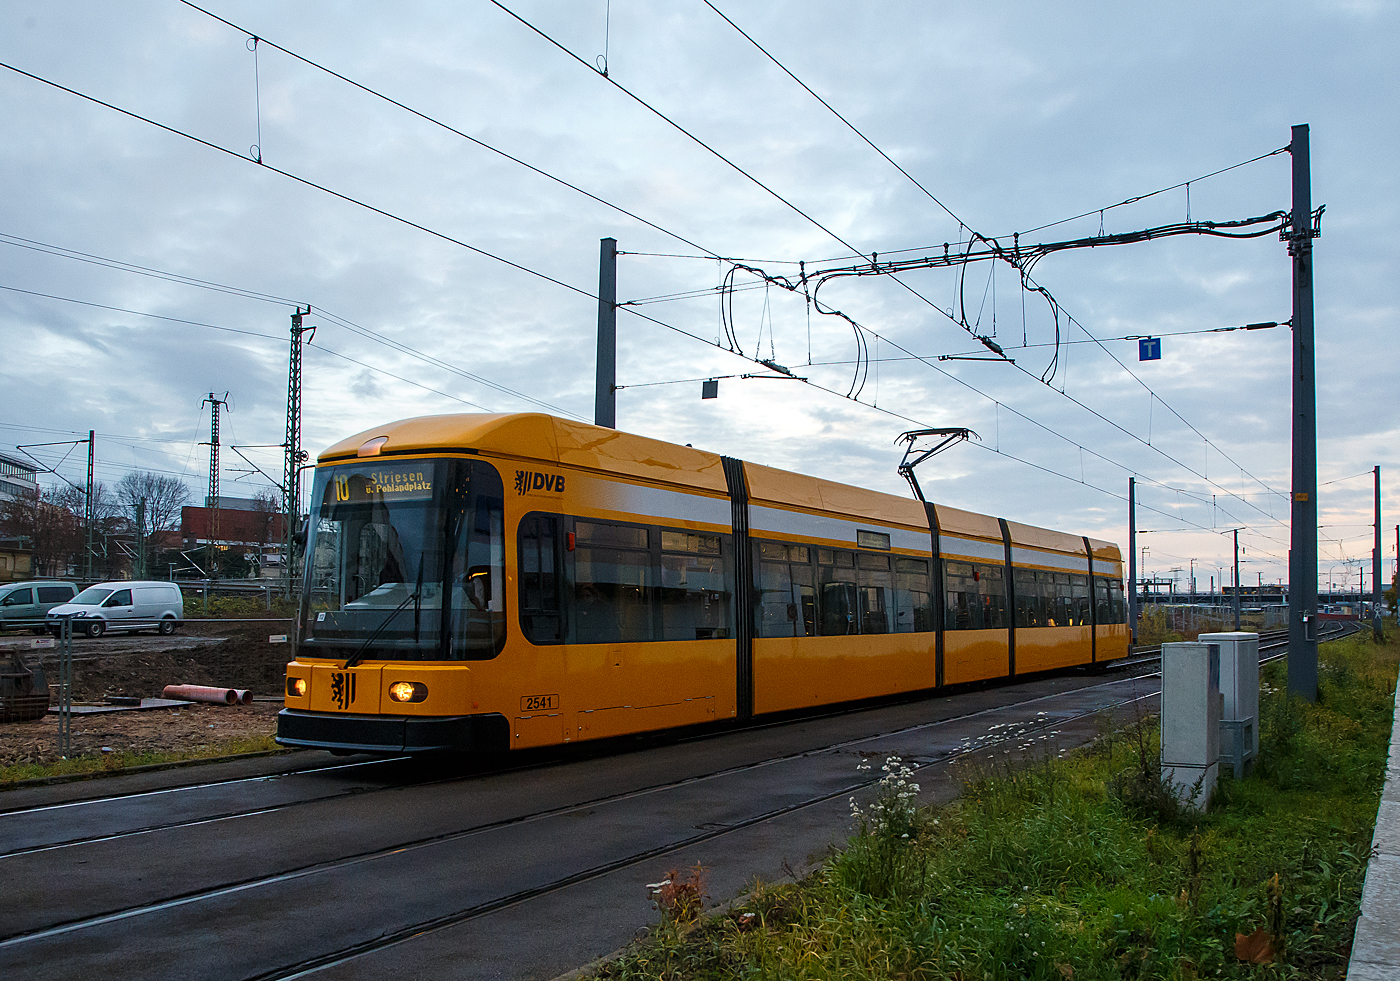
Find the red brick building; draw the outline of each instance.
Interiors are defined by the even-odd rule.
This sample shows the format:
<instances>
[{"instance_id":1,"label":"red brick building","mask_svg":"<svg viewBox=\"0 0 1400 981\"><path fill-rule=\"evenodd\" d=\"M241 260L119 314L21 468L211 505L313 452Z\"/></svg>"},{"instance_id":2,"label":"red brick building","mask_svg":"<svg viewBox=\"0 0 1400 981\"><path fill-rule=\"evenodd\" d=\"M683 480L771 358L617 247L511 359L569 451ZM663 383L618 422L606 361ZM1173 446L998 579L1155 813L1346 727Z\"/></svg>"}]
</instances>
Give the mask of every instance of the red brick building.
<instances>
[{"instance_id":1,"label":"red brick building","mask_svg":"<svg viewBox=\"0 0 1400 981\"><path fill-rule=\"evenodd\" d=\"M261 547L278 544L284 537L283 514L277 511L245 510L224 507L219 509L218 529L214 539L222 543ZM187 506L181 512L180 538L184 548L191 549L206 544L211 540L210 525L213 512L211 508Z\"/></svg>"}]
</instances>

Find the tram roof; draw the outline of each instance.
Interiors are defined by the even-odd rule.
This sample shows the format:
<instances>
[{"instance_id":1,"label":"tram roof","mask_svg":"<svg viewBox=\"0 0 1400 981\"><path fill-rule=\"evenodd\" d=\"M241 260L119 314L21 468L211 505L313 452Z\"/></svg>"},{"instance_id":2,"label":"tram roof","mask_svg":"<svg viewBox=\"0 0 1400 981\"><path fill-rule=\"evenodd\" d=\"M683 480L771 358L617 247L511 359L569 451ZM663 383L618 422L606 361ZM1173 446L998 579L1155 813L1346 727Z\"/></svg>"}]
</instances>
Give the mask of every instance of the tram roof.
<instances>
[{"instance_id":1,"label":"tram roof","mask_svg":"<svg viewBox=\"0 0 1400 981\"><path fill-rule=\"evenodd\" d=\"M414 417L381 425L341 440L321 453L317 462L327 464L356 459L365 444L384 439L374 456L405 456L472 451L490 456L611 473L705 491L728 494L720 454L540 413L463 414ZM837 514L851 514L918 527L925 524L922 505L910 499L747 462L743 463L752 501ZM940 528L949 533L998 540L1001 536L998 518L936 504ZM1083 554L1083 541L1079 536L1007 521L1015 544ZM1113 543L1089 538L1095 560L1122 561L1118 547Z\"/></svg>"},{"instance_id":2,"label":"tram roof","mask_svg":"<svg viewBox=\"0 0 1400 981\"><path fill-rule=\"evenodd\" d=\"M417 417L382 425L347 438L324 451L317 460L322 464L353 459L367 442L384 437L378 455L388 456L473 451L487 455L617 474L710 491L728 493L720 455L604 427L559 418L541 413L509 414L459 414Z\"/></svg>"}]
</instances>

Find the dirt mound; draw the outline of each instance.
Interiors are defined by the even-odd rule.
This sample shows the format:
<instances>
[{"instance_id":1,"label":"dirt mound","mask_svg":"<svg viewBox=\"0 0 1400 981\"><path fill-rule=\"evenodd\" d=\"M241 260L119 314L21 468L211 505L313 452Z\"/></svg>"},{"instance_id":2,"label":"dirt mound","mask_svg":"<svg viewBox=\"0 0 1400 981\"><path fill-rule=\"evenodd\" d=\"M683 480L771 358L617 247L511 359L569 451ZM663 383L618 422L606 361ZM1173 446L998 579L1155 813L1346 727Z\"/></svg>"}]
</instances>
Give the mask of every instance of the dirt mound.
<instances>
[{"instance_id":1,"label":"dirt mound","mask_svg":"<svg viewBox=\"0 0 1400 981\"><path fill-rule=\"evenodd\" d=\"M195 684L252 690L255 696L282 696L286 664L291 659L291 644L270 642L270 636L288 633L290 621L242 622L191 620L173 636L112 634L96 639L77 637L73 643L73 702L102 704L109 696L158 697L169 684ZM101 753L104 747L115 753L240 751L274 733L280 700L239 707L199 705L181 709L77 715L72 720L72 756ZM53 714L33 722L0 724L0 766L54 761L57 757L57 718ZM17 644L27 663L42 665L52 687L58 676L57 648L29 648Z\"/></svg>"},{"instance_id":2,"label":"dirt mound","mask_svg":"<svg viewBox=\"0 0 1400 981\"><path fill-rule=\"evenodd\" d=\"M117 754L164 752L188 753L235 752L261 748L256 742L274 734L279 703L262 702L249 706L227 706L196 704L180 709L133 711L73 716L71 727L71 755L75 757L101 754L105 749ZM52 712L42 720L0 725L0 766L49 763L58 759L58 719Z\"/></svg>"},{"instance_id":3,"label":"dirt mound","mask_svg":"<svg viewBox=\"0 0 1400 981\"><path fill-rule=\"evenodd\" d=\"M270 635L286 633L289 623L231 623L216 621L190 621L174 636L137 635L129 637L109 636L97 639L77 638L74 642L74 701L100 701L110 695L145 697L159 696L168 684L194 684L249 689L256 695L277 696L283 693L285 666L291 657L291 644L269 642ZM38 658L51 682L57 678L57 649L45 649L25 654L31 665Z\"/></svg>"}]
</instances>

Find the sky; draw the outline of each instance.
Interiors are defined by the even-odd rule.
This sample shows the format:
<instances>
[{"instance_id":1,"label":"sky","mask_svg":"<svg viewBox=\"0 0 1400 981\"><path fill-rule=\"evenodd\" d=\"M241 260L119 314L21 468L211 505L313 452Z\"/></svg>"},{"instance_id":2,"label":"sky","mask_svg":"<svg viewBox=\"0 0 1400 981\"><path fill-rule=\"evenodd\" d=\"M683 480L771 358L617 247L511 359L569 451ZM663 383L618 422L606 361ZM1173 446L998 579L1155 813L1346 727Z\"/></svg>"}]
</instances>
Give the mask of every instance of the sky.
<instances>
[{"instance_id":1,"label":"sky","mask_svg":"<svg viewBox=\"0 0 1400 981\"><path fill-rule=\"evenodd\" d=\"M210 393L223 398L221 494L252 497L282 475L290 314L309 303L316 332L304 352L303 445L311 452L395 418L453 412L547 411L592 422L600 238L618 239L618 428L901 495L899 434L920 427L965 426L977 434L919 467L929 500L1127 545L1127 485L1137 478L1142 573L1206 593L1232 562L1231 529L1240 528L1242 582L1287 578L1290 403L1290 329L1218 330L1291 317L1291 263L1276 233L1237 241L1195 235L1047 255L1031 272L1060 315L1005 262L834 279L809 301L739 268L728 321L719 288L736 261L774 276L958 251L974 232L1009 247L1197 221L1235 221L1291 208L1289 127L1310 125L1313 204L1327 206L1315 245L1320 585L1370 582L1373 466L1381 466L1386 498L1397 491L1396 241L1400 11L1394 2L976 4L598 0L372 4L143 0L54 4L9 0L0 12L0 452L22 445L69 480L83 482L85 447L46 446L96 433L97 478L110 485L135 468L179 475L202 502L209 472ZM1385 576L1394 572L1398 512L1384 509ZM1138 361L1141 336L1161 337L1161 360ZM1016 364L992 356L971 334L990 336ZM719 378L719 398L700 399L707 378Z\"/></svg>"}]
</instances>

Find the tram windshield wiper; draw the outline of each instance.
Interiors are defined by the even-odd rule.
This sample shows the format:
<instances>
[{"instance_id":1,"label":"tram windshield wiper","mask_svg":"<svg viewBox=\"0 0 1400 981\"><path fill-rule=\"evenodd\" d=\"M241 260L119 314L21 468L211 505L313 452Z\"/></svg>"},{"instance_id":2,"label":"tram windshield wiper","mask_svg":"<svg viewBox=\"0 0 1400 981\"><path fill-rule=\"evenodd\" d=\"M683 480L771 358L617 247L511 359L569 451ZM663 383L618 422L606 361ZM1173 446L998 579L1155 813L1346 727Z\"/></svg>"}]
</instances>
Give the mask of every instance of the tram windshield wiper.
<instances>
[{"instance_id":1,"label":"tram windshield wiper","mask_svg":"<svg viewBox=\"0 0 1400 981\"><path fill-rule=\"evenodd\" d=\"M413 636L415 645L419 642L420 636L421 597L423 578L423 558L420 552L416 586L413 594L414 606L414 627Z\"/></svg>"},{"instance_id":2,"label":"tram windshield wiper","mask_svg":"<svg viewBox=\"0 0 1400 981\"><path fill-rule=\"evenodd\" d=\"M405 609L410 602L415 602L415 628L419 606L416 603L421 593L421 565L420 567L420 578L417 588L404 598L392 612L387 615L351 657L346 661L341 670L346 670L356 665L369 647L379 636L398 613Z\"/></svg>"}]
</instances>

